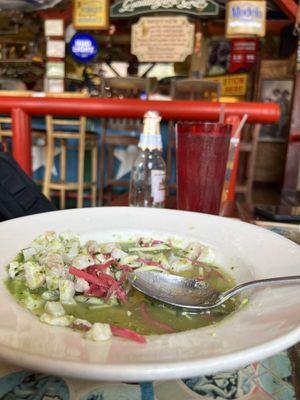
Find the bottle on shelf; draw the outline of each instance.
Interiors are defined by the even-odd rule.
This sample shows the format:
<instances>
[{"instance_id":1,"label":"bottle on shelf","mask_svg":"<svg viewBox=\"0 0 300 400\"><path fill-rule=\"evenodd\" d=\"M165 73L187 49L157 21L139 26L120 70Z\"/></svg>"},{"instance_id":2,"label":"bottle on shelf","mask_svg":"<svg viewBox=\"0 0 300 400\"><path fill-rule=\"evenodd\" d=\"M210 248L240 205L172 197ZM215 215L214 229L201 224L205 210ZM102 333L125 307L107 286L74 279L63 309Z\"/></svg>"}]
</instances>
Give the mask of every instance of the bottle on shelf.
<instances>
[{"instance_id":1,"label":"bottle on shelf","mask_svg":"<svg viewBox=\"0 0 300 400\"><path fill-rule=\"evenodd\" d=\"M151 207L162 208L165 206L166 186L166 165L162 155L162 140L160 130L160 124L161 118L158 112L154 111L149 111L145 113L144 118L143 132L140 136L139 145L138 143L139 152L132 169L131 175L129 197L129 205L139 207Z\"/></svg>"}]
</instances>

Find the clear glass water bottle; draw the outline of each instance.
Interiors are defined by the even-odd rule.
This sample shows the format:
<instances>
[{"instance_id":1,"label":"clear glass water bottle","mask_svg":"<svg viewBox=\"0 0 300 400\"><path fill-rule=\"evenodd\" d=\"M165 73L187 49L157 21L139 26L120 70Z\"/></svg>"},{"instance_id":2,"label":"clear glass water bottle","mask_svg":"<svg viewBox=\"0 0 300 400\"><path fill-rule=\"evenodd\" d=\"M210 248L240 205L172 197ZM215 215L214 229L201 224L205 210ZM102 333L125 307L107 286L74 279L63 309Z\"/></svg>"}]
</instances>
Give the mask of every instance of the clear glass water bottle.
<instances>
[{"instance_id":1,"label":"clear glass water bottle","mask_svg":"<svg viewBox=\"0 0 300 400\"><path fill-rule=\"evenodd\" d=\"M144 116L144 123L143 132L140 137L140 140L138 145L139 151L137 158L134 163L131 174L129 198L129 205L139 207L154 207L161 208L165 206L166 186L166 165L162 155L162 140L160 132L160 124L161 118L158 112L154 111L147 111Z\"/></svg>"}]
</instances>

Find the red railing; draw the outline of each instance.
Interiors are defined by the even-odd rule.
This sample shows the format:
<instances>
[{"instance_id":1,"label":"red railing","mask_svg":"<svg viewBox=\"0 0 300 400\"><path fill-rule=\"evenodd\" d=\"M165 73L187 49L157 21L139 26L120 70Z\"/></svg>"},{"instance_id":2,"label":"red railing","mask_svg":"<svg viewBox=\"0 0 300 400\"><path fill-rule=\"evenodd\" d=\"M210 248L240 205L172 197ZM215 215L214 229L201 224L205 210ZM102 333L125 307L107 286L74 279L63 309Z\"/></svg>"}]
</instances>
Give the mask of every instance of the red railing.
<instances>
[{"instance_id":1,"label":"red railing","mask_svg":"<svg viewBox=\"0 0 300 400\"><path fill-rule=\"evenodd\" d=\"M31 139L30 116L35 115L77 116L98 117L104 117L141 118L146 111L151 109L160 112L164 120L196 120L215 121L219 119L221 108L221 103L216 102L180 101L150 101L127 99L71 98L21 97L0 97L0 114L11 114L12 120L13 142L13 156L27 173L31 175ZM235 116L235 121L240 120L244 114L248 114L248 123L273 123L279 120L280 112L278 105L269 103L228 103L225 107L225 111L226 121L230 123Z\"/></svg>"}]
</instances>

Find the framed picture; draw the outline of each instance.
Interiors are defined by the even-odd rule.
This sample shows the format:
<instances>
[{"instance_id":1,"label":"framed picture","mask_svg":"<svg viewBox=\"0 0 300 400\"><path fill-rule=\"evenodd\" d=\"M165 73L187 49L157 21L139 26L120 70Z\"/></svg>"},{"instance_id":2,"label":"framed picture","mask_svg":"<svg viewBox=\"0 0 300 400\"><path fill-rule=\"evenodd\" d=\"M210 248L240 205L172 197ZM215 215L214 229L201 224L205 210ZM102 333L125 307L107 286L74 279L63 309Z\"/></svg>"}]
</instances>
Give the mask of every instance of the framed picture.
<instances>
[{"instance_id":1,"label":"framed picture","mask_svg":"<svg viewBox=\"0 0 300 400\"><path fill-rule=\"evenodd\" d=\"M74 0L73 17L73 26L78 30L82 29L85 30L89 29L98 30L104 30L108 29L109 25L109 0Z\"/></svg>"},{"instance_id":2,"label":"framed picture","mask_svg":"<svg viewBox=\"0 0 300 400\"><path fill-rule=\"evenodd\" d=\"M46 19L44 23L45 36L59 37L63 37L64 35L64 23L63 19Z\"/></svg>"},{"instance_id":3,"label":"framed picture","mask_svg":"<svg viewBox=\"0 0 300 400\"><path fill-rule=\"evenodd\" d=\"M281 119L277 124L267 125L262 125L259 137L259 142L275 142L285 144L288 138L289 132L290 117L294 83L294 62L290 59L264 59L260 61L258 79L255 80L255 96L257 101L273 101L278 103L281 109Z\"/></svg>"},{"instance_id":4,"label":"framed picture","mask_svg":"<svg viewBox=\"0 0 300 400\"><path fill-rule=\"evenodd\" d=\"M62 40L48 40L47 43L47 47L46 51L47 57L51 57L64 58L65 56L65 42Z\"/></svg>"},{"instance_id":5,"label":"framed picture","mask_svg":"<svg viewBox=\"0 0 300 400\"><path fill-rule=\"evenodd\" d=\"M294 65L293 60L287 59L263 59L260 64L260 80L268 79L272 80L279 79L292 79L294 76Z\"/></svg>"},{"instance_id":6,"label":"framed picture","mask_svg":"<svg viewBox=\"0 0 300 400\"><path fill-rule=\"evenodd\" d=\"M220 40L211 40L208 46L207 67L207 75L210 76L223 75L228 73L230 63L231 41L222 39Z\"/></svg>"},{"instance_id":7,"label":"framed picture","mask_svg":"<svg viewBox=\"0 0 300 400\"><path fill-rule=\"evenodd\" d=\"M280 80L274 79L266 79L261 82L259 100L265 102L272 102L276 103L280 106L281 114L280 120L276 124L268 125L262 125L260 133L260 139L267 139L275 141L284 141L287 139L289 132L289 128L291 105L293 90L294 83L292 79L284 79Z\"/></svg>"}]
</instances>

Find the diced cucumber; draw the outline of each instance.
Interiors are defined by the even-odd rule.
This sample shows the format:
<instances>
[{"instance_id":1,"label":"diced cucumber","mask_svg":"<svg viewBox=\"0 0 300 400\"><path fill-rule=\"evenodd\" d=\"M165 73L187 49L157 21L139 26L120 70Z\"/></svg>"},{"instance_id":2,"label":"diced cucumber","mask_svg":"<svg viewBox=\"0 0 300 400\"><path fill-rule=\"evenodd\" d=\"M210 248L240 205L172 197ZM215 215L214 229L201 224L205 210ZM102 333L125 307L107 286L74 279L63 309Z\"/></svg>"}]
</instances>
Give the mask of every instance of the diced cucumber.
<instances>
[{"instance_id":1,"label":"diced cucumber","mask_svg":"<svg viewBox=\"0 0 300 400\"><path fill-rule=\"evenodd\" d=\"M98 304L100 305L94 305L87 307L91 310L101 309L114 307L116 305L110 304L100 304L102 305Z\"/></svg>"},{"instance_id":2,"label":"diced cucumber","mask_svg":"<svg viewBox=\"0 0 300 400\"><path fill-rule=\"evenodd\" d=\"M57 291L44 291L41 296L44 300L49 301L55 301L59 299L59 292Z\"/></svg>"},{"instance_id":3,"label":"diced cucumber","mask_svg":"<svg viewBox=\"0 0 300 400\"><path fill-rule=\"evenodd\" d=\"M146 265L135 269L135 271L152 271L163 272L161 273L166 272L163 269L163 268L156 266Z\"/></svg>"},{"instance_id":4,"label":"diced cucumber","mask_svg":"<svg viewBox=\"0 0 300 400\"><path fill-rule=\"evenodd\" d=\"M77 295L73 297L75 298L75 300L80 303L91 304L97 305L104 304L105 304L104 300L100 298L94 297L90 297L81 295Z\"/></svg>"},{"instance_id":5,"label":"diced cucumber","mask_svg":"<svg viewBox=\"0 0 300 400\"><path fill-rule=\"evenodd\" d=\"M148 247L133 247L128 249L129 252L138 252L147 253L163 251L170 250L170 247L164 244L162 244L160 245Z\"/></svg>"}]
</instances>

